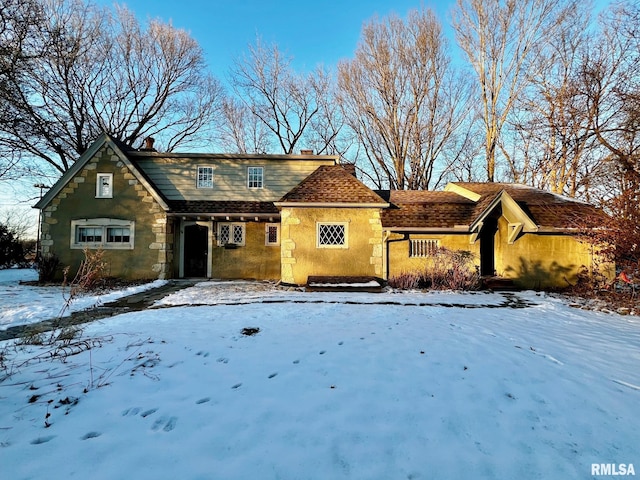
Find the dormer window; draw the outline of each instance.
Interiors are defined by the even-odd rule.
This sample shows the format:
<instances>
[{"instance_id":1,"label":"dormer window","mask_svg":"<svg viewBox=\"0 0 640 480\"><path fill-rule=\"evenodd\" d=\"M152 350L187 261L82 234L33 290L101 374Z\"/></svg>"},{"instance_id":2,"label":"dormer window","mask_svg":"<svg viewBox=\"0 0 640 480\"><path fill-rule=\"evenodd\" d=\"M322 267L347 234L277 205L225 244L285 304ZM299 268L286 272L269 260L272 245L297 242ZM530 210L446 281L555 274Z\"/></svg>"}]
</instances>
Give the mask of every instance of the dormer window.
<instances>
[{"instance_id":1,"label":"dormer window","mask_svg":"<svg viewBox=\"0 0 640 480\"><path fill-rule=\"evenodd\" d=\"M263 167L248 167L247 186L251 189L259 189L263 188L263 179L264 171Z\"/></svg>"},{"instance_id":2,"label":"dormer window","mask_svg":"<svg viewBox=\"0 0 640 480\"><path fill-rule=\"evenodd\" d=\"M213 167L209 166L199 166L197 169L197 188L213 188Z\"/></svg>"},{"instance_id":3,"label":"dormer window","mask_svg":"<svg viewBox=\"0 0 640 480\"><path fill-rule=\"evenodd\" d=\"M113 198L113 173L97 173L96 190L96 198Z\"/></svg>"}]
</instances>

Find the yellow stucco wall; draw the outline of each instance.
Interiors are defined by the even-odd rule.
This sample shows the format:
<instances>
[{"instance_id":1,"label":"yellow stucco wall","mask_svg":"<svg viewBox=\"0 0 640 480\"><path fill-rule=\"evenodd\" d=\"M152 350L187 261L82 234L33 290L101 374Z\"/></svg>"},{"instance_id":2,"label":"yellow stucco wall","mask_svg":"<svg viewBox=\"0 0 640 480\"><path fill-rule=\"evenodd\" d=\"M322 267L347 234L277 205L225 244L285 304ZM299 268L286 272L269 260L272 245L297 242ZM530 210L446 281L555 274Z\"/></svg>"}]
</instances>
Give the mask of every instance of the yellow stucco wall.
<instances>
[{"instance_id":1,"label":"yellow stucco wall","mask_svg":"<svg viewBox=\"0 0 640 480\"><path fill-rule=\"evenodd\" d=\"M105 250L104 258L107 264L106 275L127 279L145 279L166 278L170 276L173 253L173 221L168 219L161 207L138 181L112 149L105 147L98 152L43 210L42 221L42 255L57 254L63 267L70 266L70 274L72 278L84 258L83 249L71 249L71 221L81 219L108 218L131 221L135 221L134 249ZM113 173L113 198L96 198L96 175L98 173Z\"/></svg>"},{"instance_id":2,"label":"yellow stucco wall","mask_svg":"<svg viewBox=\"0 0 640 480\"><path fill-rule=\"evenodd\" d=\"M388 249L389 267L388 278L394 277L404 273L423 271L427 264L429 258L409 258L409 239L403 239L403 235L399 234L391 234L389 237ZM440 246L452 250L459 250L468 251L472 253L474 257L474 264L479 265L479 243L469 244L470 234L444 234L440 235L416 234L411 234L410 239L431 239L439 241Z\"/></svg>"},{"instance_id":3,"label":"yellow stucco wall","mask_svg":"<svg viewBox=\"0 0 640 480\"><path fill-rule=\"evenodd\" d=\"M281 211L281 239L282 244L281 255L281 279L285 283L302 285L306 283L309 275L346 276L371 276L382 277L383 270L382 228L379 208L316 208L284 207ZM317 223L347 222L347 248L317 248Z\"/></svg>"},{"instance_id":4,"label":"yellow stucco wall","mask_svg":"<svg viewBox=\"0 0 640 480\"><path fill-rule=\"evenodd\" d=\"M612 278L614 274L614 267L610 264L599 264L597 257L594 264L593 247L569 235L553 234L527 233L518 237L512 245L507 244L507 222L502 216L498 221L498 230L495 237L496 256L495 261L496 272L501 276L512 279L516 285L522 288L542 289L547 288L565 288L576 283L576 276L582 267L586 267L590 271L594 268L598 268L607 276Z\"/></svg>"},{"instance_id":5,"label":"yellow stucco wall","mask_svg":"<svg viewBox=\"0 0 640 480\"><path fill-rule=\"evenodd\" d=\"M212 250L212 264L211 269L213 278L232 279L245 279L276 280L280 278L280 246L265 245L265 223L259 222L246 222L245 227L245 245L232 249L221 247L214 243Z\"/></svg>"},{"instance_id":6,"label":"yellow stucco wall","mask_svg":"<svg viewBox=\"0 0 640 480\"><path fill-rule=\"evenodd\" d=\"M543 289L548 288L565 288L576 283L578 272L584 267L591 272L596 268L611 280L615 274L614 264L601 263L598 257L593 255L592 247L572 236L558 233L554 234L528 233L522 235L512 244L508 244L507 237L508 222L502 216L498 222L498 230L495 236L495 271L500 276L512 279L515 285L521 288ZM393 277L403 273L423 271L429 260L425 258L409 258L409 242L399 234L390 234L388 247L389 263L388 277ZM411 234L412 239L422 238L440 240L440 246L453 250L465 250L474 254L474 263L480 266L480 238L470 245L470 234L452 235L423 235Z\"/></svg>"}]
</instances>

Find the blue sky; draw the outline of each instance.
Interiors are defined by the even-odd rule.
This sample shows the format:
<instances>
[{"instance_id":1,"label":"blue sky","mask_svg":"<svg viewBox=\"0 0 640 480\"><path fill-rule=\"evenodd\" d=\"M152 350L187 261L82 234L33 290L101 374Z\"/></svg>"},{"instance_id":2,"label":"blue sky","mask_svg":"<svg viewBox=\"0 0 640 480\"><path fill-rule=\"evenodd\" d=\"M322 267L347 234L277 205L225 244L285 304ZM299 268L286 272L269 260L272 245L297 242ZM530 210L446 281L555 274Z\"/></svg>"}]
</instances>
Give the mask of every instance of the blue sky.
<instances>
[{"instance_id":1,"label":"blue sky","mask_svg":"<svg viewBox=\"0 0 640 480\"><path fill-rule=\"evenodd\" d=\"M224 81L234 59L247 51L247 46L254 43L258 34L267 42L278 44L280 50L293 57L295 69L303 71L311 70L320 64L333 68L339 60L352 57L359 39L363 24L376 16L381 18L394 13L404 18L409 10L424 7L431 8L437 15L450 39L452 50L456 49L449 25L449 11L456 4L456 0L336 0L295 1L291 0L181 0L129 0L122 2L142 21L151 18L159 18L187 31L199 42L205 52L210 69L215 76ZM0 187L0 215L7 209L18 208L29 213L35 222L38 213L30 208L37 193L30 180L8 184L4 182ZM110 6L114 4L114 0L93 0L98 4ZM609 0L594 0L597 7L607 4Z\"/></svg>"},{"instance_id":2,"label":"blue sky","mask_svg":"<svg viewBox=\"0 0 640 480\"><path fill-rule=\"evenodd\" d=\"M393 12L404 18L408 10L420 8L421 4L434 10L443 24L447 23L447 11L456 1L418 0L321 0L311 1L273 0L184 0L180 3L170 0L129 0L122 2L141 20L156 18L171 22L174 26L188 30L204 49L211 71L221 79L226 75L235 58L247 51L247 46L255 42L258 34L268 43L277 43L280 49L293 57L295 69L310 70L320 64L330 67L335 66L340 59L351 57L357 44L363 23L377 15L383 17ZM98 0L99 4L108 5L114 4L112 0Z\"/></svg>"}]
</instances>

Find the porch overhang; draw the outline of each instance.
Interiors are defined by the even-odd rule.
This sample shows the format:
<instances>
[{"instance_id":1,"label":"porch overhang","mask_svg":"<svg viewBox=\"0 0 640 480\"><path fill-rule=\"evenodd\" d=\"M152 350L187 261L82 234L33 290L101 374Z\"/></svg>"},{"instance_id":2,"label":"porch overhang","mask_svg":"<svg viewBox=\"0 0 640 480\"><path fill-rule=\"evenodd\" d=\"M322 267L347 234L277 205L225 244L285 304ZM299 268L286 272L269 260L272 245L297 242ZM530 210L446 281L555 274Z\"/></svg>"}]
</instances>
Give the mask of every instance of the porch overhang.
<instances>
[{"instance_id":1,"label":"porch overhang","mask_svg":"<svg viewBox=\"0 0 640 480\"><path fill-rule=\"evenodd\" d=\"M280 221L280 214L250 213L226 212L210 212L212 213L202 212L195 213L187 212L170 212L166 216L186 220L200 220L223 221L230 221L234 220L241 221L254 221L258 222L262 221L275 222Z\"/></svg>"}]
</instances>

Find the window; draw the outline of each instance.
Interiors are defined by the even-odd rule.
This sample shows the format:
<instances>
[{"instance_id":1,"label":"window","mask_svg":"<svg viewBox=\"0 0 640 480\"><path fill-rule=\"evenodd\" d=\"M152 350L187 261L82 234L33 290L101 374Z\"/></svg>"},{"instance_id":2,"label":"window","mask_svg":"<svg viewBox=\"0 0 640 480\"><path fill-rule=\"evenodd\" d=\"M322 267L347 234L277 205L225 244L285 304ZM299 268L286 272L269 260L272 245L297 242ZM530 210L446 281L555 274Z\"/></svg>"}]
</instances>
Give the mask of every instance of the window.
<instances>
[{"instance_id":1,"label":"window","mask_svg":"<svg viewBox=\"0 0 640 480\"><path fill-rule=\"evenodd\" d=\"M113 174L109 173L97 173L96 190L96 198L113 198L113 191L112 187L113 179Z\"/></svg>"},{"instance_id":2,"label":"window","mask_svg":"<svg viewBox=\"0 0 640 480\"><path fill-rule=\"evenodd\" d=\"M411 239L409 243L409 256L413 258L423 258L435 255L440 247L439 240L433 239Z\"/></svg>"},{"instance_id":3,"label":"window","mask_svg":"<svg viewBox=\"0 0 640 480\"><path fill-rule=\"evenodd\" d=\"M197 170L197 188L213 188L213 167L199 166Z\"/></svg>"},{"instance_id":4,"label":"window","mask_svg":"<svg viewBox=\"0 0 640 480\"><path fill-rule=\"evenodd\" d=\"M107 243L128 243L130 240L130 228L126 227L107 227Z\"/></svg>"},{"instance_id":5,"label":"window","mask_svg":"<svg viewBox=\"0 0 640 480\"><path fill-rule=\"evenodd\" d=\"M317 223L317 248L348 248L348 243L347 239L348 231L348 223Z\"/></svg>"},{"instance_id":6,"label":"window","mask_svg":"<svg viewBox=\"0 0 640 480\"><path fill-rule=\"evenodd\" d=\"M91 219L75 220L71 222L71 243L70 247L73 249L92 248L113 249L134 249L134 221L104 218Z\"/></svg>"},{"instance_id":7,"label":"window","mask_svg":"<svg viewBox=\"0 0 640 480\"><path fill-rule=\"evenodd\" d=\"M102 237L103 229L99 227L77 227L77 236L76 243L102 242Z\"/></svg>"},{"instance_id":8,"label":"window","mask_svg":"<svg viewBox=\"0 0 640 480\"><path fill-rule=\"evenodd\" d=\"M218 223L218 246L224 246L230 244L242 246L245 244L245 223Z\"/></svg>"},{"instance_id":9,"label":"window","mask_svg":"<svg viewBox=\"0 0 640 480\"><path fill-rule=\"evenodd\" d=\"M263 188L263 174L264 172L263 167L248 167L248 177L247 175L248 181L247 186L251 189L259 189Z\"/></svg>"},{"instance_id":10,"label":"window","mask_svg":"<svg viewBox=\"0 0 640 480\"><path fill-rule=\"evenodd\" d=\"M275 246L280 245L279 224L271 223L267 223L265 229L265 245L270 246Z\"/></svg>"}]
</instances>

